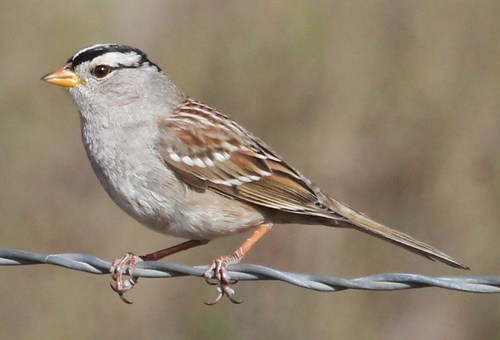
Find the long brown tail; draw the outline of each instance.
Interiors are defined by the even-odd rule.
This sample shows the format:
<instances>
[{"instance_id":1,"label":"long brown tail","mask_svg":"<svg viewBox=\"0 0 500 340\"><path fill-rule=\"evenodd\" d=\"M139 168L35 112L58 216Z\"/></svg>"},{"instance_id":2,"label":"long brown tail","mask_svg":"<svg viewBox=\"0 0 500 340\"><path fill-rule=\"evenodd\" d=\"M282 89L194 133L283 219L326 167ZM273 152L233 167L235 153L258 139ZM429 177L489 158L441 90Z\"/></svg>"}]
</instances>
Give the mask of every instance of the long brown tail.
<instances>
[{"instance_id":1,"label":"long brown tail","mask_svg":"<svg viewBox=\"0 0 500 340\"><path fill-rule=\"evenodd\" d=\"M415 239L403 233L380 224L357 212L340 202L330 198L331 207L334 211L343 216L349 221L350 226L363 232L393 243L415 253L434 261L437 260L453 267L464 269L470 269L469 267L461 263L457 260L433 247Z\"/></svg>"}]
</instances>

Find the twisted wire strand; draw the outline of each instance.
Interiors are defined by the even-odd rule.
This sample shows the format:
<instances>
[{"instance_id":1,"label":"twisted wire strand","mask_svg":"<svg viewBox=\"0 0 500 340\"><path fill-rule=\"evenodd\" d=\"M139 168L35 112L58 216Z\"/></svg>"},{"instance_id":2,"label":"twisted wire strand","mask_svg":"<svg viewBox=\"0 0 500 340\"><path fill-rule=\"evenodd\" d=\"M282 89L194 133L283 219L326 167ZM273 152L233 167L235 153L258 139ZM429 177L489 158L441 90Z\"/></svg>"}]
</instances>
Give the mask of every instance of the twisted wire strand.
<instances>
[{"instance_id":1,"label":"twisted wire strand","mask_svg":"<svg viewBox=\"0 0 500 340\"><path fill-rule=\"evenodd\" d=\"M240 281L265 280L279 280L300 287L323 292L335 292L348 289L385 291L409 289L428 287L436 287L464 292L487 293L500 293L500 276L474 276L470 275L438 277L407 273L387 273L372 275L351 279L333 276L287 272L280 271L275 269L253 264L239 264L230 266L228 273L232 279ZM94 274L109 274L111 263L91 255L75 253L45 254L13 249L0 248L0 266L21 265L49 264ZM189 266L163 261L148 261L138 263L133 272L133 277L162 278L171 278L183 276L193 276L202 277L207 266Z\"/></svg>"}]
</instances>

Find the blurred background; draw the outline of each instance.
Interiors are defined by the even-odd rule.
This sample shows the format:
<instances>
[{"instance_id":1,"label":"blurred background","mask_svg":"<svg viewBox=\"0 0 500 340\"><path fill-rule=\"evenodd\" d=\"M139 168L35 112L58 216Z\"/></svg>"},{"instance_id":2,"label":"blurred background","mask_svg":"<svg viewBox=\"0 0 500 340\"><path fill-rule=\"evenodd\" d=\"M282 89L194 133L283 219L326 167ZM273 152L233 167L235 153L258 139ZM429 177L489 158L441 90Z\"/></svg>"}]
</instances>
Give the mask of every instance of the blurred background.
<instances>
[{"instance_id":1,"label":"blurred background","mask_svg":"<svg viewBox=\"0 0 500 340\"><path fill-rule=\"evenodd\" d=\"M76 50L91 44L108 42L125 43L143 49L188 95L217 108L263 138L288 161L327 192L381 222L408 233L460 259L473 269L469 272L449 268L358 232L310 226L278 225L243 260L289 271L355 277L384 272L408 272L429 275L499 275L500 237L500 3L493 1L260 1L128 1L42 2L1 0L0 9L0 247L49 253L80 252L111 260L130 250L141 255L182 241L157 234L139 225L116 207L97 182L81 145L78 114L67 92L39 81L40 77L66 61ZM346 291L334 294L313 292L277 282L243 282L235 286L241 306L226 301L210 308L202 303L215 298L215 289L196 277L165 280L143 279L127 297L135 303L125 306L110 289L108 276L96 276L51 266L0 267L0 338L9 339L235 338L342 339L376 338L491 339L500 337L500 296L452 292L433 288L395 292ZM168 261L190 264L209 264L214 257L234 251L245 235L223 239L172 257Z\"/></svg>"}]
</instances>

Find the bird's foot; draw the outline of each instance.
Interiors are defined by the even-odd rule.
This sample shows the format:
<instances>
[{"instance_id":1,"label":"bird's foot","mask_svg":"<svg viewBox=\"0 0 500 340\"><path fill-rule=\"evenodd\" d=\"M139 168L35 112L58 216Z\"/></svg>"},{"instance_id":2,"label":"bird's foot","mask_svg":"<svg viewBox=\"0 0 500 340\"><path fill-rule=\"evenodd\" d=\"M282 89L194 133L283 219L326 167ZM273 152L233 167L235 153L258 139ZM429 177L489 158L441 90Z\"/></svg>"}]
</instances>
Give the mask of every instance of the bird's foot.
<instances>
[{"instance_id":1,"label":"bird's foot","mask_svg":"<svg viewBox=\"0 0 500 340\"><path fill-rule=\"evenodd\" d=\"M115 259L112 264L110 270L112 281L113 281L110 285L113 290L117 293L122 301L128 304L132 303L124 297L124 293L129 290L133 288L138 281L138 278L133 276L133 272L135 265L139 262L143 260L138 256L132 253L128 253L121 258ZM124 275L129 275L128 279L124 279Z\"/></svg>"},{"instance_id":2,"label":"bird's foot","mask_svg":"<svg viewBox=\"0 0 500 340\"><path fill-rule=\"evenodd\" d=\"M225 296L233 303L238 304L242 302L241 300L236 300L234 297L235 291L229 286L237 283L237 280L231 280L227 272L227 267L231 265L239 262L239 258L235 256L222 256L213 261L212 265L205 270L204 275L206 282L211 285L216 285L218 295L214 301L210 302L204 302L208 305L213 305L218 303Z\"/></svg>"}]
</instances>

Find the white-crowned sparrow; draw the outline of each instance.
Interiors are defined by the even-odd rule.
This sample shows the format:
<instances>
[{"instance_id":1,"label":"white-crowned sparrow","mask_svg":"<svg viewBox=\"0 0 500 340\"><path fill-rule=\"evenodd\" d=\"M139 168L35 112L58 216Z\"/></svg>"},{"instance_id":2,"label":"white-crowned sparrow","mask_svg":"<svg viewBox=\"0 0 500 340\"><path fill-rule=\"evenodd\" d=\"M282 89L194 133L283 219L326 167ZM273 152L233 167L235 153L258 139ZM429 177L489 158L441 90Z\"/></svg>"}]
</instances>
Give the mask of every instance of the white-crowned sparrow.
<instances>
[{"instance_id":1,"label":"white-crowned sparrow","mask_svg":"<svg viewBox=\"0 0 500 340\"><path fill-rule=\"evenodd\" d=\"M150 61L142 51L129 46L110 44L99 44L82 49L70 58L66 64L41 78L49 83L67 87L80 113L82 137L89 160L100 182L111 197L124 211L143 224L159 232L190 240L178 245L140 257L147 260L156 260L179 251L203 244L214 238L250 230L254 232L232 255L218 257L205 273L206 278L216 277L220 294L216 301L225 295L231 299L233 292L226 271L227 266L238 262L257 240L275 224L290 223L311 224L353 228L388 241L433 260L437 260L458 268L468 268L450 256L409 236L373 221L329 196L289 165L266 144L223 114L184 95L158 66ZM130 254L114 263L113 276L116 282L115 289L121 294L133 286L134 281L124 281L122 277L125 267L133 265L139 257Z\"/></svg>"}]
</instances>

